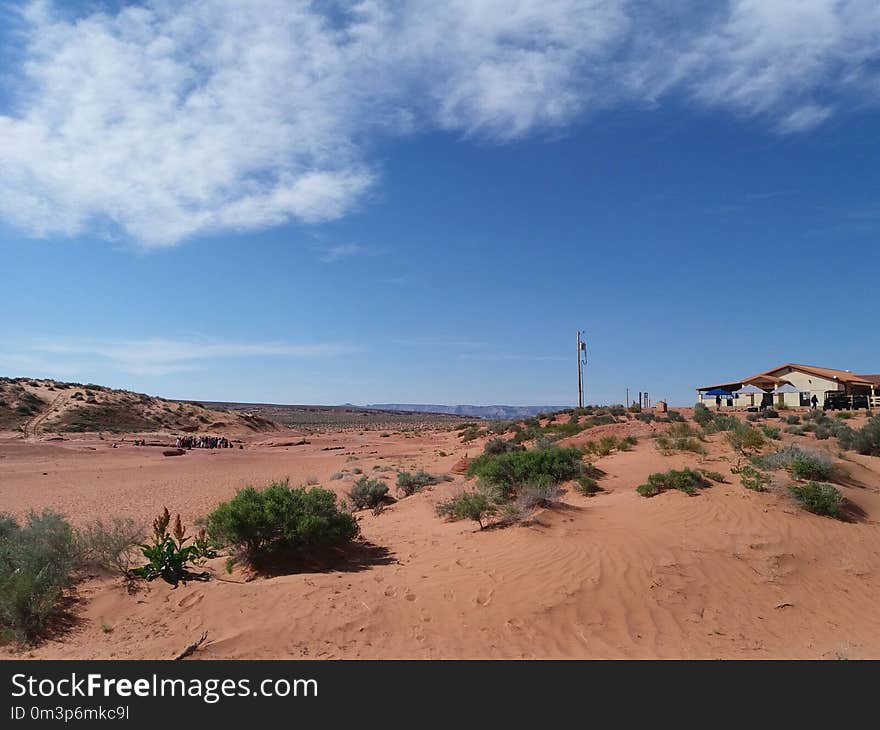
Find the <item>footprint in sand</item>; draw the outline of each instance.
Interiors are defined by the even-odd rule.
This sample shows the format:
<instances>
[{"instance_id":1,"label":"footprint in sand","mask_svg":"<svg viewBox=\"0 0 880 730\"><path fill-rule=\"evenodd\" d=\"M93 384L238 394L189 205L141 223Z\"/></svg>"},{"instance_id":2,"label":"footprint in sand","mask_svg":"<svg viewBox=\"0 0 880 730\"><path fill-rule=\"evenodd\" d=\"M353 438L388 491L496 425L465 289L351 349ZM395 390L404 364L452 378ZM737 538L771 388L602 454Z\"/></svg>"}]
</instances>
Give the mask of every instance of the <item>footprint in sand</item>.
<instances>
[{"instance_id":1,"label":"footprint in sand","mask_svg":"<svg viewBox=\"0 0 880 730\"><path fill-rule=\"evenodd\" d=\"M191 593L183 598L177 603L178 607L186 609L191 608L199 603L204 599L204 595L200 593Z\"/></svg>"}]
</instances>

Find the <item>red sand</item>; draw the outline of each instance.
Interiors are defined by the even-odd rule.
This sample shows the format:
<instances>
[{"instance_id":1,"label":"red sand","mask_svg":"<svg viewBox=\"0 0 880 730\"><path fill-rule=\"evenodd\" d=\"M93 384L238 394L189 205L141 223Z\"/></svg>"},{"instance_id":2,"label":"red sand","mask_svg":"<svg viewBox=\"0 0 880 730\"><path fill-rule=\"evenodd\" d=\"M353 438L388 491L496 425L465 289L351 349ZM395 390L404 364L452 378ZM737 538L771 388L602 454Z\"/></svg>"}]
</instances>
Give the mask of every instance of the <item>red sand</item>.
<instances>
[{"instance_id":1,"label":"red sand","mask_svg":"<svg viewBox=\"0 0 880 730\"><path fill-rule=\"evenodd\" d=\"M464 485L464 476L398 502L379 515L359 513L364 539L388 551L342 569L251 579L239 568L227 575L222 557L210 562L217 579L173 588L156 581L130 596L119 579L93 576L78 585L74 627L37 647L5 654L39 658L170 658L207 631L208 639L195 656L208 658L879 658L880 654L880 531L880 459L846 453L842 491L865 515L849 524L799 510L781 488L769 493L749 492L729 473L733 455L721 436L714 436L708 458L692 454L660 455L651 439L643 436L633 451L613 454L595 462L609 475L600 482L607 491L589 499L569 490L562 506L538 513L533 524L479 532L473 523L445 523L433 515L436 501ZM355 477L330 482L333 472L358 467L370 475L376 465L449 473L462 458L480 453L483 440L460 445L454 432L439 430L381 438L377 432L309 434L307 446L270 446L302 438L294 431L251 437L246 450L192 451L181 457L163 457L159 447L118 446L88 437L74 441L31 443L9 434L0 437L0 508L18 514L47 507L62 511L75 523L116 514L129 515L147 524L165 504L190 523L242 487L289 476L293 484L312 478L342 494ZM729 484L717 484L691 498L676 491L645 500L634 491L649 473L696 463L727 475ZM601 427L571 439L578 442L627 428ZM811 448L836 450L835 442L796 437ZM652 429L632 422L631 429L641 434Z\"/></svg>"}]
</instances>

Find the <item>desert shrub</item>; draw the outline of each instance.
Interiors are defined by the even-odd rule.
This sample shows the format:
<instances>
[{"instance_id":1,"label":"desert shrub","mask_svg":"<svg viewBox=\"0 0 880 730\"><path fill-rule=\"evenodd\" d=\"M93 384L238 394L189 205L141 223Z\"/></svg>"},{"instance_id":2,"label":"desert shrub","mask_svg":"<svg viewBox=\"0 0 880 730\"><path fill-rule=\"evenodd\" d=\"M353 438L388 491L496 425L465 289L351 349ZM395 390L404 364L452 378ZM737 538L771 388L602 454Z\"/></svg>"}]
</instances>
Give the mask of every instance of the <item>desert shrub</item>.
<instances>
[{"instance_id":1,"label":"desert shrub","mask_svg":"<svg viewBox=\"0 0 880 730\"><path fill-rule=\"evenodd\" d=\"M575 488L578 492L586 496L591 496L603 490L599 485L598 481L593 477L585 474L577 478Z\"/></svg>"},{"instance_id":2,"label":"desert shrub","mask_svg":"<svg viewBox=\"0 0 880 730\"><path fill-rule=\"evenodd\" d=\"M678 422L656 437L656 443L661 452L666 453L677 451L688 451L698 453L705 453L705 449L701 443L703 439L702 434L685 422Z\"/></svg>"},{"instance_id":3,"label":"desert shrub","mask_svg":"<svg viewBox=\"0 0 880 730\"><path fill-rule=\"evenodd\" d=\"M549 507L560 500L563 490L559 484L550 480L539 480L524 485L519 489L515 503L517 508L521 512L526 512L534 509L538 507Z\"/></svg>"},{"instance_id":4,"label":"desert shrub","mask_svg":"<svg viewBox=\"0 0 880 730\"><path fill-rule=\"evenodd\" d=\"M818 440L828 440L831 436L831 429L824 425L820 425L815 428L814 436Z\"/></svg>"},{"instance_id":5,"label":"desert shrub","mask_svg":"<svg viewBox=\"0 0 880 730\"><path fill-rule=\"evenodd\" d=\"M482 530L484 526L483 520L497 511L497 506L492 503L487 495L481 492L475 491L473 492L462 492L448 500L437 505L436 511L439 516L452 520L469 519L476 521Z\"/></svg>"},{"instance_id":6,"label":"desert shrub","mask_svg":"<svg viewBox=\"0 0 880 730\"><path fill-rule=\"evenodd\" d=\"M646 412L637 412L635 415L636 419L642 422L646 423L650 423L655 420L654 414Z\"/></svg>"},{"instance_id":7,"label":"desert shrub","mask_svg":"<svg viewBox=\"0 0 880 730\"><path fill-rule=\"evenodd\" d=\"M290 487L287 481L273 483L262 492L250 487L240 490L232 500L220 504L207 518L208 534L216 544L234 547L252 561L267 557L274 553L348 542L358 534L358 525L352 515L340 509L333 492L320 488Z\"/></svg>"},{"instance_id":8,"label":"desert shrub","mask_svg":"<svg viewBox=\"0 0 880 730\"><path fill-rule=\"evenodd\" d=\"M880 456L880 416L872 416L861 429L855 430L847 428L839 430L837 435L841 447L845 449L852 449L863 455Z\"/></svg>"},{"instance_id":9,"label":"desert shrub","mask_svg":"<svg viewBox=\"0 0 880 730\"><path fill-rule=\"evenodd\" d=\"M779 418L779 414L778 411L772 408L766 408L763 413L764 418Z\"/></svg>"},{"instance_id":10,"label":"desert shrub","mask_svg":"<svg viewBox=\"0 0 880 730\"><path fill-rule=\"evenodd\" d=\"M761 418L760 414L755 413L748 413L746 416L746 420L750 422L755 422L759 421Z\"/></svg>"},{"instance_id":11,"label":"desert shrub","mask_svg":"<svg viewBox=\"0 0 880 730\"><path fill-rule=\"evenodd\" d=\"M708 407L703 402L698 402L694 408L693 419L704 429L713 418L712 414Z\"/></svg>"},{"instance_id":12,"label":"desert shrub","mask_svg":"<svg viewBox=\"0 0 880 730\"><path fill-rule=\"evenodd\" d=\"M800 423L802 421L798 415L788 415L785 420L788 425L795 425Z\"/></svg>"},{"instance_id":13,"label":"desert shrub","mask_svg":"<svg viewBox=\"0 0 880 730\"><path fill-rule=\"evenodd\" d=\"M724 475L719 472L700 468L698 471L703 474L706 478L712 481L719 483L725 483L726 480Z\"/></svg>"},{"instance_id":14,"label":"desert shrub","mask_svg":"<svg viewBox=\"0 0 880 730\"><path fill-rule=\"evenodd\" d=\"M374 508L378 505L384 503L388 490L388 486L380 481L372 479L365 475L359 478L353 485L348 495L356 509Z\"/></svg>"},{"instance_id":15,"label":"desert shrub","mask_svg":"<svg viewBox=\"0 0 880 730\"><path fill-rule=\"evenodd\" d=\"M708 433L713 433L731 431L735 430L744 426L743 422L734 416L726 414L720 414L716 413L708 423L704 426L704 430Z\"/></svg>"},{"instance_id":16,"label":"desert shrub","mask_svg":"<svg viewBox=\"0 0 880 730\"><path fill-rule=\"evenodd\" d=\"M553 447L549 449L511 452L497 456L485 455L476 458L469 466L468 476L478 477L487 484L501 489L503 496L509 498L515 494L519 487L545 478L559 483L575 478L581 474L583 469L581 452L574 448Z\"/></svg>"},{"instance_id":17,"label":"desert shrub","mask_svg":"<svg viewBox=\"0 0 880 730\"><path fill-rule=\"evenodd\" d=\"M101 520L95 520L74 531L74 546L77 565L82 566L92 566L129 575L137 548L144 540L144 529L132 519L115 517L106 524Z\"/></svg>"},{"instance_id":18,"label":"desert shrub","mask_svg":"<svg viewBox=\"0 0 880 730\"><path fill-rule=\"evenodd\" d=\"M851 419L856 415L850 411L842 411L835 414L835 418L846 420Z\"/></svg>"},{"instance_id":19,"label":"desert shrub","mask_svg":"<svg viewBox=\"0 0 880 730\"><path fill-rule=\"evenodd\" d=\"M792 426L788 426L784 429L785 433L796 435L803 435L805 433L803 426L793 425Z\"/></svg>"},{"instance_id":20,"label":"desert shrub","mask_svg":"<svg viewBox=\"0 0 880 730\"><path fill-rule=\"evenodd\" d=\"M397 476L397 486L407 497L427 487L438 483L442 481L451 481L452 478L446 475L440 476L433 475L423 470L419 470L413 474L405 471L399 472Z\"/></svg>"},{"instance_id":21,"label":"desert shrub","mask_svg":"<svg viewBox=\"0 0 880 730\"><path fill-rule=\"evenodd\" d=\"M770 477L754 467L750 465L746 465L739 469L735 469L733 472L739 475L743 486L748 489L760 492L767 491L766 487L771 481Z\"/></svg>"},{"instance_id":22,"label":"desert shrub","mask_svg":"<svg viewBox=\"0 0 880 730\"><path fill-rule=\"evenodd\" d=\"M73 531L62 516L45 510L42 514L30 512L23 527L9 515L0 515L0 640L22 642L35 639L44 632L53 616L57 613L59 601L65 588L70 584L75 562Z\"/></svg>"},{"instance_id":23,"label":"desert shrub","mask_svg":"<svg viewBox=\"0 0 880 730\"><path fill-rule=\"evenodd\" d=\"M765 443L764 435L759 429L744 423L738 422L737 426L725 434L728 441L733 448L744 453L760 449Z\"/></svg>"},{"instance_id":24,"label":"desert shrub","mask_svg":"<svg viewBox=\"0 0 880 730\"><path fill-rule=\"evenodd\" d=\"M811 481L802 485L794 485L788 488L797 502L805 509L816 514L834 517L838 516L843 497L840 491L834 486Z\"/></svg>"},{"instance_id":25,"label":"desert shrub","mask_svg":"<svg viewBox=\"0 0 880 730\"><path fill-rule=\"evenodd\" d=\"M824 481L830 478L833 470L833 463L828 456L792 445L774 453L752 458L755 465L767 469L787 469L793 477L798 479Z\"/></svg>"},{"instance_id":26,"label":"desert shrub","mask_svg":"<svg viewBox=\"0 0 880 730\"><path fill-rule=\"evenodd\" d=\"M683 422L686 420L679 411L670 410L667 414L667 418L672 422Z\"/></svg>"},{"instance_id":27,"label":"desert shrub","mask_svg":"<svg viewBox=\"0 0 880 730\"><path fill-rule=\"evenodd\" d=\"M779 440L781 431L779 427L770 426L765 424L760 426L761 430L766 437L772 440Z\"/></svg>"},{"instance_id":28,"label":"desert shrub","mask_svg":"<svg viewBox=\"0 0 880 730\"><path fill-rule=\"evenodd\" d=\"M654 473L649 476L646 483L638 486L636 490L641 496L650 497L671 489L676 489L691 495L695 494L697 490L710 486L710 483L700 472L686 468L681 470L672 470L662 473Z\"/></svg>"},{"instance_id":29,"label":"desert shrub","mask_svg":"<svg viewBox=\"0 0 880 730\"><path fill-rule=\"evenodd\" d=\"M611 415L616 417L619 416L623 416L626 412L626 407L622 404L616 404L609 406L608 410Z\"/></svg>"},{"instance_id":30,"label":"desert shrub","mask_svg":"<svg viewBox=\"0 0 880 730\"><path fill-rule=\"evenodd\" d=\"M206 532L203 528L192 543L187 545L191 538L186 536L179 512L170 531L171 520L169 511L165 507L162 513L153 520L152 542L141 545L141 552L148 562L144 565L132 570L131 574L149 581L160 578L174 585L187 579L204 579L208 575L204 573L196 573L190 570L190 566L202 564L206 558L213 556L213 552L208 543Z\"/></svg>"}]
</instances>

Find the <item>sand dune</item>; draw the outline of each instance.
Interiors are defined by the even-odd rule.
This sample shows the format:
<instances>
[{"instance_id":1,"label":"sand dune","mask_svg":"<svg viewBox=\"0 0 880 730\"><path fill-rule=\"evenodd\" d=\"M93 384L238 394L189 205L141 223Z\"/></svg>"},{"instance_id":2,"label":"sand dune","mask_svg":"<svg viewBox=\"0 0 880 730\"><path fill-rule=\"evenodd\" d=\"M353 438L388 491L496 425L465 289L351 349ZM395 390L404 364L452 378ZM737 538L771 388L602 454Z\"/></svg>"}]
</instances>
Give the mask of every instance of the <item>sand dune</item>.
<instances>
[{"instance_id":1,"label":"sand dune","mask_svg":"<svg viewBox=\"0 0 880 730\"><path fill-rule=\"evenodd\" d=\"M479 531L473 523L445 523L433 514L440 497L463 487L464 475L398 502L379 515L360 513L365 547L329 567L301 566L299 572L250 580L240 567L227 574L220 557L210 563L217 579L173 588L156 581L130 596L117 579L96 576L79 585L75 626L69 631L19 655L42 658L169 658L206 631L209 638L196 655L205 658L880 658L880 620L875 609L880 597L880 459L846 454L842 491L863 513L858 521L843 522L804 513L780 490L760 494L745 490L730 472L732 451L715 435L700 465L727 474L729 479L692 497L676 492L645 499L634 490L650 473L697 463L695 454L660 455L651 439L642 438L634 450L599 458L605 492L589 499L570 490L559 507L538 512L531 524ZM404 467L449 474L457 461L480 452L482 441L460 444L452 431L438 430L380 438L375 432L309 434L309 444L285 447L258 445L259 436L243 450L193 452L176 459L163 458L159 449L126 445L114 449L95 439L37 445L10 438L0 441L0 504L16 513L45 506L65 512L75 522L114 512L147 520L165 504L191 522L244 485L289 476L294 483L313 477L342 494L351 481L329 480L341 468ZM300 434L291 431L272 440L297 441ZM596 438L602 426L572 439ZM811 448L831 448L830 442L809 441ZM632 421L632 429L645 434L651 428Z\"/></svg>"}]
</instances>

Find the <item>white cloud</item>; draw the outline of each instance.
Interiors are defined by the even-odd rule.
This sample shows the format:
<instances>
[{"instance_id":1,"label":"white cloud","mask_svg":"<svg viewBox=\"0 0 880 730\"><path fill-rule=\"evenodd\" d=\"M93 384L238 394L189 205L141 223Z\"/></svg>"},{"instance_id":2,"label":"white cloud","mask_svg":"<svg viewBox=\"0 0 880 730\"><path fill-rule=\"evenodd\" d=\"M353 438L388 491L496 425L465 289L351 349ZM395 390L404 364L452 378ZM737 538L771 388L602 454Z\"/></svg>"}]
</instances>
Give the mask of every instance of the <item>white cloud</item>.
<instances>
[{"instance_id":1,"label":"white cloud","mask_svg":"<svg viewBox=\"0 0 880 730\"><path fill-rule=\"evenodd\" d=\"M92 363L104 361L124 372L136 375L162 375L174 372L198 369L215 360L237 358L271 357L301 359L308 358L334 357L355 352L356 347L334 343L295 344L275 342L255 343L212 340L154 338L116 341L46 340L33 343L30 350L39 355L63 356L68 360L82 359Z\"/></svg>"},{"instance_id":2,"label":"white cloud","mask_svg":"<svg viewBox=\"0 0 880 730\"><path fill-rule=\"evenodd\" d=\"M880 4L872 0L730 0L725 4L646 2L630 0L452 0L448 2L365 0L356 4L278 0L150 0L112 12L73 16L69 6L42 1L21 5L25 43L19 48L10 105L0 116L0 214L34 236L73 235L96 230L127 237L147 247L168 246L205 232L259 229L293 220L311 224L343 216L365 199L380 177L369 157L370 139L436 128L506 142L543 130L564 128L580 118L610 106L655 104L672 95L766 120L768 129L789 133L809 131L843 107L876 103L880 85L876 61L880 48Z\"/></svg>"},{"instance_id":3,"label":"white cloud","mask_svg":"<svg viewBox=\"0 0 880 730\"><path fill-rule=\"evenodd\" d=\"M357 244L340 244L333 245L323 248L318 258L324 263L333 263L337 261L364 253L366 250L364 247Z\"/></svg>"}]
</instances>

